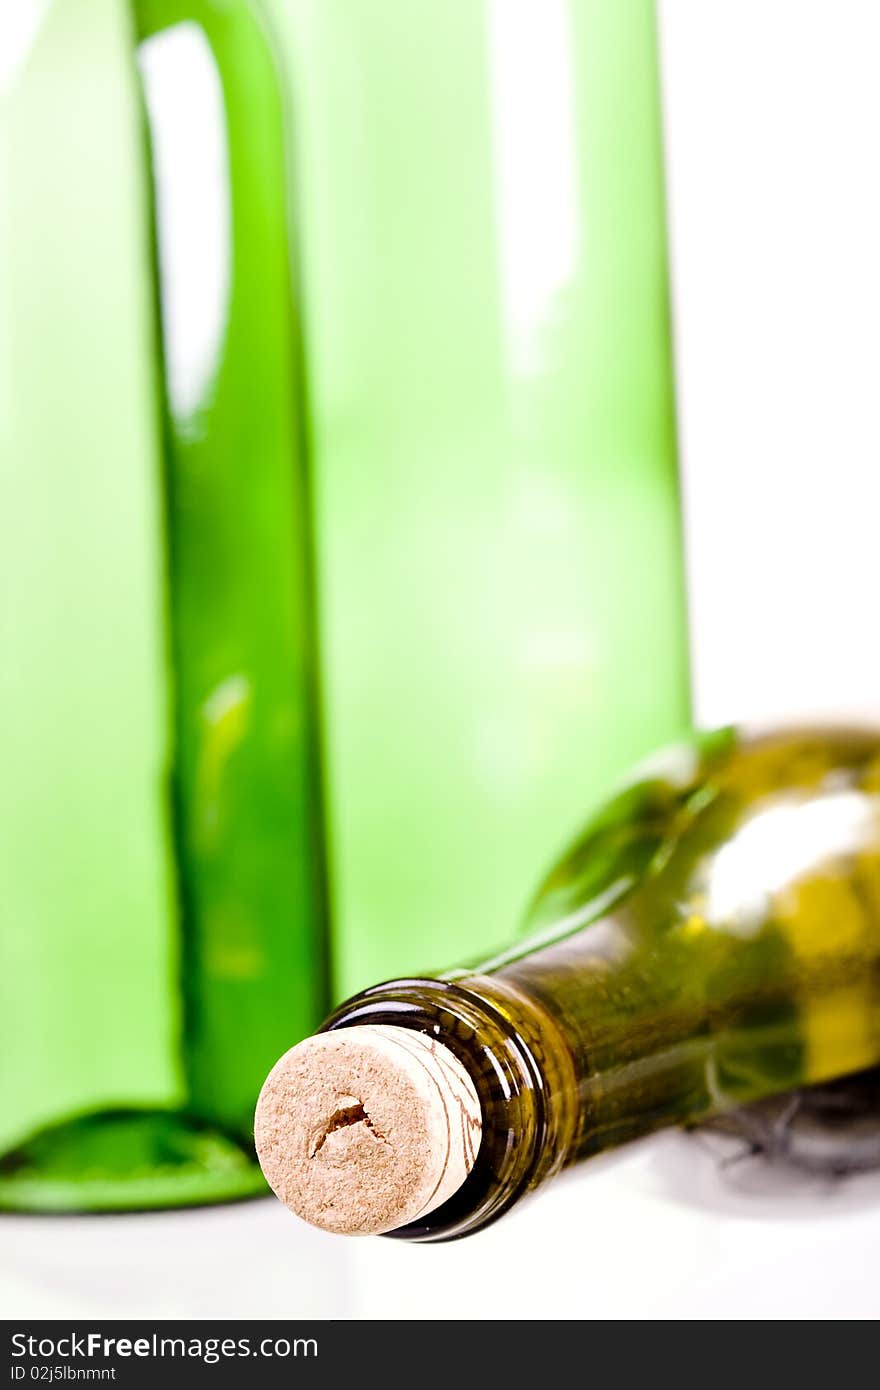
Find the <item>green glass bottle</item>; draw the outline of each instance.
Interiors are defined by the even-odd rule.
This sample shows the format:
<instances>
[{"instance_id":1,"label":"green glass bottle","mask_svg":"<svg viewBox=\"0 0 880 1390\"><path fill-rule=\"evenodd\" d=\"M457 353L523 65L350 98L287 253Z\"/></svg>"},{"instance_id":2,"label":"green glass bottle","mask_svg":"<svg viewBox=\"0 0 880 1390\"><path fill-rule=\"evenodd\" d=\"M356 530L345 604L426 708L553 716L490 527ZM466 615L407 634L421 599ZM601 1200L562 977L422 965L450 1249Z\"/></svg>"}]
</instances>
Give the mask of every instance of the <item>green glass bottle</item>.
<instances>
[{"instance_id":1,"label":"green glass bottle","mask_svg":"<svg viewBox=\"0 0 880 1390\"><path fill-rule=\"evenodd\" d=\"M185 985L190 1006L185 1041L190 1103L197 1114L247 1134L257 1063L293 1018L305 1029L323 997L323 858L315 699L316 679L303 371L288 199L289 179L285 96L260 7L249 0L134 0L154 178L166 412L165 478L169 541L169 610L175 686L175 809L183 893Z\"/></svg>"},{"instance_id":2,"label":"green glass bottle","mask_svg":"<svg viewBox=\"0 0 880 1390\"><path fill-rule=\"evenodd\" d=\"M482 1137L473 1170L454 1196L423 1219L393 1233L409 1240L443 1239L477 1230L562 1167L666 1126L700 1121L772 1095L861 1071L880 1064L880 733L831 727L751 735L728 730L696 740L647 768L601 810L547 878L528 913L529 936L493 958L436 979L402 979L368 990L341 1007L325 1025L333 1030L376 1023L416 1029L452 1050L471 1076L482 1110Z\"/></svg>"},{"instance_id":3,"label":"green glass bottle","mask_svg":"<svg viewBox=\"0 0 880 1390\"><path fill-rule=\"evenodd\" d=\"M0 828L4 901L0 961L0 1208L117 1209L220 1200L264 1189L252 1152L251 1115L255 1087L290 1030L312 1027L325 1001L322 850L315 728L313 642L302 374L288 203L287 115L271 42L258 9L246 0L60 0L50 5L10 81L2 121L10 200L0 248L3 295L5 426L4 578L2 712L6 739Z\"/></svg>"},{"instance_id":4,"label":"green glass bottle","mask_svg":"<svg viewBox=\"0 0 880 1390\"><path fill-rule=\"evenodd\" d=\"M561 835L576 825L585 793L600 796L629 763L688 726L687 662L676 464L655 32L652 0L507 3L503 0L274 0L273 9L297 106L297 143L316 471L316 520L337 993L487 946L502 934Z\"/></svg>"}]
</instances>

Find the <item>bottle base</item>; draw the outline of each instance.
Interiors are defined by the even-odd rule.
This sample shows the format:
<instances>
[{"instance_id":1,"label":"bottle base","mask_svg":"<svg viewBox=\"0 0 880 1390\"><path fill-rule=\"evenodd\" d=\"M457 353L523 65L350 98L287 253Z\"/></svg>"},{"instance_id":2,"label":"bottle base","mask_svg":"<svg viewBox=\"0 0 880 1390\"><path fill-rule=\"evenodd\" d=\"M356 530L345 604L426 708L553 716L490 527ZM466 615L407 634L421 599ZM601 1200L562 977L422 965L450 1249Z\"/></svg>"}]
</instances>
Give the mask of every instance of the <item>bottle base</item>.
<instances>
[{"instance_id":1,"label":"bottle base","mask_svg":"<svg viewBox=\"0 0 880 1390\"><path fill-rule=\"evenodd\" d=\"M186 1207L241 1200L267 1194L268 1189L254 1155L237 1140L212 1126L178 1112L122 1109L83 1116L46 1128L0 1159L0 1212L57 1214L128 1212Z\"/></svg>"}]
</instances>

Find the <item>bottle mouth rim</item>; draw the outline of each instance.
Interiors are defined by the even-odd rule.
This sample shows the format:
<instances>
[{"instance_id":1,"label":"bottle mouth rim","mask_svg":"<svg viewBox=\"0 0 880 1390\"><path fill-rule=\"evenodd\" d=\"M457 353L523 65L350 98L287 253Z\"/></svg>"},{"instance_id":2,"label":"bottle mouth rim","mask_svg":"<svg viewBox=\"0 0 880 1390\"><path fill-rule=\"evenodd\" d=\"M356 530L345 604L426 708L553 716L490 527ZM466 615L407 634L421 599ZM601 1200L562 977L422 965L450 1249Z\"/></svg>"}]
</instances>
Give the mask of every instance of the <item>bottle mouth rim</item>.
<instances>
[{"instance_id":1,"label":"bottle mouth rim","mask_svg":"<svg viewBox=\"0 0 880 1390\"><path fill-rule=\"evenodd\" d=\"M497 1219L530 1185L547 1131L546 1083L538 1060L514 1024L492 1001L456 980L405 977L375 986L346 1001L327 1018L320 1032L367 1024L384 1024L412 1028L435 1037L453 1052L471 1076L483 1113L483 1134L473 1169L458 1190L442 1205L415 1222L386 1233L389 1238L421 1242L447 1241L469 1234Z\"/></svg>"}]
</instances>

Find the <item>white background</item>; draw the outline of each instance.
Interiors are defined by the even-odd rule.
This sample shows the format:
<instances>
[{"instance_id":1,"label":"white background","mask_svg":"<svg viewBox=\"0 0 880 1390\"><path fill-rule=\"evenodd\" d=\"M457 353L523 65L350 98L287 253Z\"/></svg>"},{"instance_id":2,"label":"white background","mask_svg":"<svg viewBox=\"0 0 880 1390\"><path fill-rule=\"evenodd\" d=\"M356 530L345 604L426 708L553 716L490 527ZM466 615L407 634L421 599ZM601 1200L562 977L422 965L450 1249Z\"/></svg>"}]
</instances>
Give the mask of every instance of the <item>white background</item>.
<instances>
[{"instance_id":1,"label":"white background","mask_svg":"<svg viewBox=\"0 0 880 1390\"><path fill-rule=\"evenodd\" d=\"M880 492L880 181L876 176L880 130L880 8L874 0L661 0L669 200L696 711L701 723L880 708L880 667L875 646Z\"/></svg>"},{"instance_id":2,"label":"white background","mask_svg":"<svg viewBox=\"0 0 880 1390\"><path fill-rule=\"evenodd\" d=\"M880 706L880 665L875 652L880 451L880 178L880 6L873 0L665 0L661 8L678 366L697 712L703 722ZM0 1255L0 1303L4 1316L415 1317L855 1317L880 1315L876 1267L880 1236L880 1178L868 1177L833 1187L750 1179L742 1165L723 1170L697 1139L671 1133L569 1174L487 1232L450 1246L418 1248L378 1239L349 1241L308 1230L272 1201L150 1218L4 1219Z\"/></svg>"}]
</instances>

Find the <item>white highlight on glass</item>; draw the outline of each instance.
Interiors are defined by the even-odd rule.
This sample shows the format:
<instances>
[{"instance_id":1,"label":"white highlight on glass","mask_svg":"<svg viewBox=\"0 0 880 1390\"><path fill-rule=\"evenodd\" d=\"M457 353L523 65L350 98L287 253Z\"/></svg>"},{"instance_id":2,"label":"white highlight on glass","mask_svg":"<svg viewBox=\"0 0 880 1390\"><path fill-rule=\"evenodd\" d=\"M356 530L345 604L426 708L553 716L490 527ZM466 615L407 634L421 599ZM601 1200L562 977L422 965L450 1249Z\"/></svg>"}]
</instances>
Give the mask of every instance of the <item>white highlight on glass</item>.
<instances>
[{"instance_id":1,"label":"white highlight on glass","mask_svg":"<svg viewBox=\"0 0 880 1390\"><path fill-rule=\"evenodd\" d=\"M567 0L491 0L488 7L491 84L503 294L513 369L526 374L541 371L541 330L552 315L556 299L574 274L578 247L576 127Z\"/></svg>"},{"instance_id":2,"label":"white highlight on glass","mask_svg":"<svg viewBox=\"0 0 880 1390\"><path fill-rule=\"evenodd\" d=\"M139 59L150 123L155 184L164 347L171 410L180 425L190 419L207 403L222 347L229 306L231 250L228 149L222 87L212 51L200 26L186 21L149 38L140 46Z\"/></svg>"},{"instance_id":3,"label":"white highlight on glass","mask_svg":"<svg viewBox=\"0 0 880 1390\"><path fill-rule=\"evenodd\" d=\"M880 843L880 806L877 799L855 791L841 791L806 802L785 801L761 811L748 821L718 853L713 861L708 882L705 915L709 924L746 937L761 928L771 896L823 865L852 854L854 846L869 848Z\"/></svg>"},{"instance_id":4,"label":"white highlight on glass","mask_svg":"<svg viewBox=\"0 0 880 1390\"><path fill-rule=\"evenodd\" d=\"M48 10L48 0L0 0L0 93L10 86L25 63L37 39L39 31Z\"/></svg>"}]
</instances>

